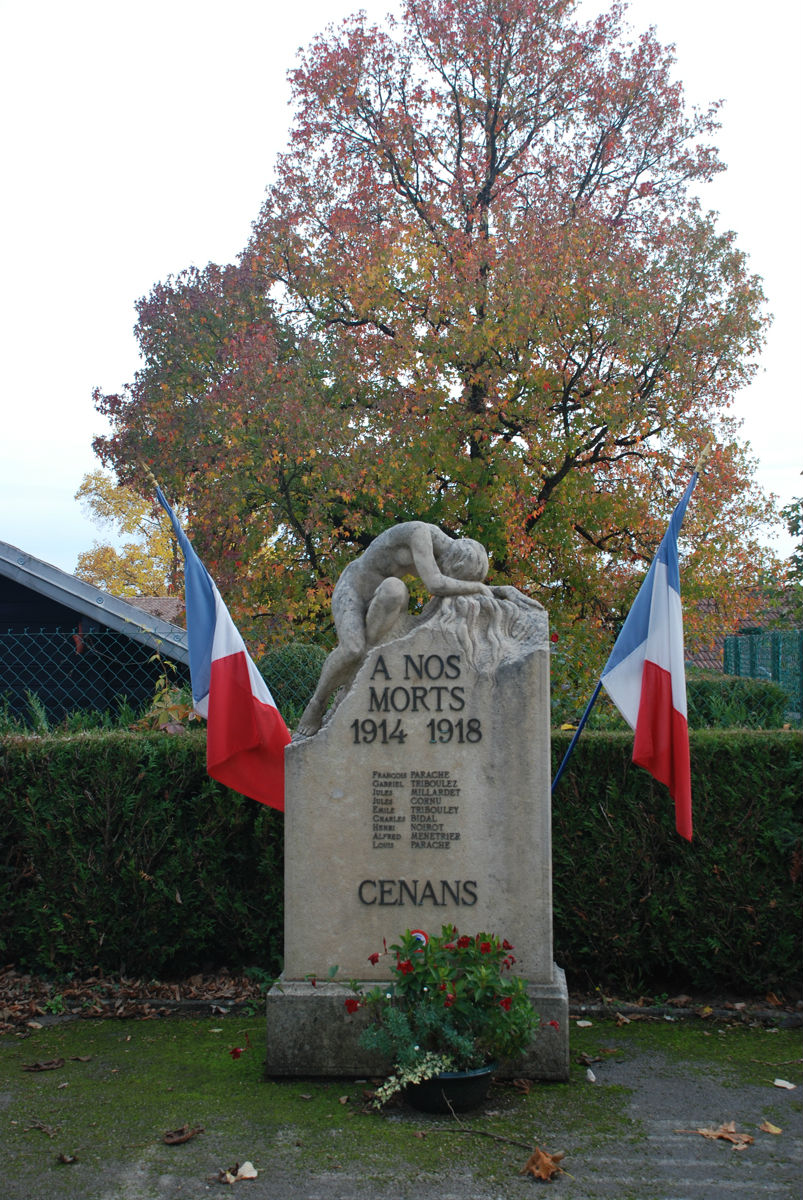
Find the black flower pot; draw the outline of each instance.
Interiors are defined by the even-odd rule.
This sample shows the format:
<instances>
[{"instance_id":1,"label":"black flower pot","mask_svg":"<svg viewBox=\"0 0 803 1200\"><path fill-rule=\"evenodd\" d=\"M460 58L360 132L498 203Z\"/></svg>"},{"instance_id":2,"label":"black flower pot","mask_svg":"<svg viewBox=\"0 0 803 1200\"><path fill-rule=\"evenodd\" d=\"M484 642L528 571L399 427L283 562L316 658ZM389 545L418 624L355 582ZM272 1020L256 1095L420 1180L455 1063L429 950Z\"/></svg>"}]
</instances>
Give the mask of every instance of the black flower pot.
<instances>
[{"instance_id":1,"label":"black flower pot","mask_svg":"<svg viewBox=\"0 0 803 1200\"><path fill-rule=\"evenodd\" d=\"M444 1072L420 1083L408 1085L404 1091L404 1098L411 1106L420 1111L433 1113L462 1112L479 1107L486 1099L497 1064L493 1063L477 1069L457 1072Z\"/></svg>"}]
</instances>

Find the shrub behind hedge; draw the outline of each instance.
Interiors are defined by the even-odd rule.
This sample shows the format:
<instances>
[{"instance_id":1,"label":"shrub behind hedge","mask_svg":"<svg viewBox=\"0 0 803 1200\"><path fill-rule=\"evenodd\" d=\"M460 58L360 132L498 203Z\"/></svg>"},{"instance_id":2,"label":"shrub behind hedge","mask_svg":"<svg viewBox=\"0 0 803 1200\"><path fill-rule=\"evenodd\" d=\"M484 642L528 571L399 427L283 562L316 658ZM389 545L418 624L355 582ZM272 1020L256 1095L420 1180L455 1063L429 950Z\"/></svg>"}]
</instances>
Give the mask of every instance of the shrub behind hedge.
<instances>
[{"instance_id":1,"label":"shrub behind hedge","mask_svg":"<svg viewBox=\"0 0 803 1200\"><path fill-rule=\"evenodd\" d=\"M729 728L782 729L789 704L789 698L784 688L769 680L718 675L696 677L691 674L687 681L688 728Z\"/></svg>"},{"instance_id":2,"label":"shrub behind hedge","mask_svg":"<svg viewBox=\"0 0 803 1200\"><path fill-rule=\"evenodd\" d=\"M172 737L162 734L96 733L65 737L8 737L0 740L0 959L40 970L89 972L93 967L162 977L217 966L257 965L272 973L280 968L282 937L282 816L217 784L205 774L203 732ZM690 846L674 833L673 808L665 789L630 762L632 734L584 733L553 801L555 955L576 988L602 987L614 991L727 988L742 993L799 989L801 838L801 737L795 732L702 731L691 734L695 837ZM562 757L569 735L554 734L553 770Z\"/></svg>"}]
</instances>

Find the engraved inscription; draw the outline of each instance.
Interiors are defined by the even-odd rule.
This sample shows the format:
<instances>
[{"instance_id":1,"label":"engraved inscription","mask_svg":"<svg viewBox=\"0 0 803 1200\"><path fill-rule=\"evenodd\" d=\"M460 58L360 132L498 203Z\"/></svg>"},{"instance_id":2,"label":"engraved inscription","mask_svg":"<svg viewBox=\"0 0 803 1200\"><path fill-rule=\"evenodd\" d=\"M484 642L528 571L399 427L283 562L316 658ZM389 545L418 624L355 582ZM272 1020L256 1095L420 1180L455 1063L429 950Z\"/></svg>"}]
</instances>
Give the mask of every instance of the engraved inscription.
<instances>
[{"instance_id":1,"label":"engraved inscription","mask_svg":"<svg viewBox=\"0 0 803 1200\"><path fill-rule=\"evenodd\" d=\"M392 850L396 844L402 840L404 827L407 821L407 813L399 811L399 800L402 799L406 806L406 790L408 776L406 771L392 772L374 770L372 774L371 800L372 804L372 848L376 850Z\"/></svg>"},{"instance_id":2,"label":"engraved inscription","mask_svg":"<svg viewBox=\"0 0 803 1200\"><path fill-rule=\"evenodd\" d=\"M453 842L460 841L461 833L451 827L459 810L458 799L460 791L457 781L446 770L412 770L410 785L410 844L412 849L422 849L449 850Z\"/></svg>"},{"instance_id":3,"label":"engraved inscription","mask_svg":"<svg viewBox=\"0 0 803 1200\"><path fill-rule=\"evenodd\" d=\"M378 655L371 674L365 702L368 715L353 720L350 725L354 745L403 745L411 731L424 734L428 744L446 744L450 742L476 744L482 740L481 721L466 712L467 702L465 685L460 682L463 668L460 654L404 654L402 663L389 665L384 655ZM418 717L430 718L422 722L413 719Z\"/></svg>"},{"instance_id":4,"label":"engraved inscription","mask_svg":"<svg viewBox=\"0 0 803 1200\"><path fill-rule=\"evenodd\" d=\"M435 907L452 904L469 908L477 903L477 880L420 880L369 878L361 881L357 889L358 900L364 905L395 906L410 905L420 907L429 903Z\"/></svg>"}]
</instances>

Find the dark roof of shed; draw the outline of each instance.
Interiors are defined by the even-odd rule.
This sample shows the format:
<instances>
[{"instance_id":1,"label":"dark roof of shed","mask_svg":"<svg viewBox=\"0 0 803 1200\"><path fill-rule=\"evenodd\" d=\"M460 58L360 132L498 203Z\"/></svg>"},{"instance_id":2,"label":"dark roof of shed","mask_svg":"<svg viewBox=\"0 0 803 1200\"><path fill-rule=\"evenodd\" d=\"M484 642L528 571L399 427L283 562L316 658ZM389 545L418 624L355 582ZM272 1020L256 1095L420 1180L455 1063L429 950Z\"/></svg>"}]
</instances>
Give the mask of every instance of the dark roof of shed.
<instances>
[{"instance_id":1,"label":"dark roof of shed","mask_svg":"<svg viewBox=\"0 0 803 1200\"><path fill-rule=\"evenodd\" d=\"M188 664L189 660L186 630L125 600L105 592L84 581L9 544L0 541L0 574L97 622L180 662Z\"/></svg>"}]
</instances>

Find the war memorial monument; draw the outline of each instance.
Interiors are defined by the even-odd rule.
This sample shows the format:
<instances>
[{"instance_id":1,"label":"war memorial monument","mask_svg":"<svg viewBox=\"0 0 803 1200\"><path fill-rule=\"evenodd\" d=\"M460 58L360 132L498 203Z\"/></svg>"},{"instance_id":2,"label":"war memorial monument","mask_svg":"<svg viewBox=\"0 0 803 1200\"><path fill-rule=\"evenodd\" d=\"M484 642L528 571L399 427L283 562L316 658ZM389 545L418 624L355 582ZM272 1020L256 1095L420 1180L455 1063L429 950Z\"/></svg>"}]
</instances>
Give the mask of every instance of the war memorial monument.
<instances>
[{"instance_id":1,"label":"war memorial monument","mask_svg":"<svg viewBox=\"0 0 803 1200\"><path fill-rule=\"evenodd\" d=\"M489 559L482 545L469 539L454 539L423 522L409 522L386 529L340 576L331 603L339 643L324 664L319 684L285 753L285 959L283 976L267 995L267 1076L354 1076L379 1072L383 1066L358 1044L359 1022L345 1019L343 985L327 978L336 965L338 980L360 980L370 987L383 979L382 962L373 967L368 958L411 928L436 933L447 923L462 933L492 932L509 941L542 1026L525 1058L511 1067L515 1074L559 1081L568 1078L568 998L564 974L553 960L551 859L549 644L547 611L514 588L485 585ZM417 615L409 614L408 576L420 579L431 598Z\"/></svg>"}]
</instances>

